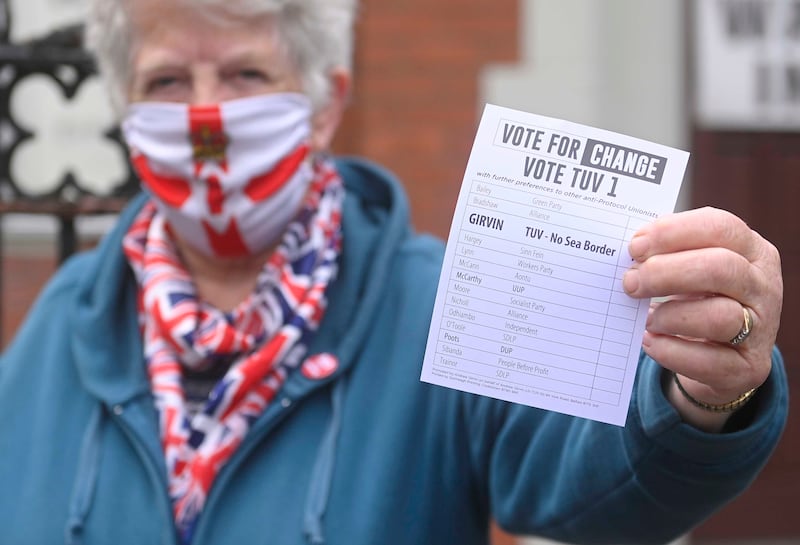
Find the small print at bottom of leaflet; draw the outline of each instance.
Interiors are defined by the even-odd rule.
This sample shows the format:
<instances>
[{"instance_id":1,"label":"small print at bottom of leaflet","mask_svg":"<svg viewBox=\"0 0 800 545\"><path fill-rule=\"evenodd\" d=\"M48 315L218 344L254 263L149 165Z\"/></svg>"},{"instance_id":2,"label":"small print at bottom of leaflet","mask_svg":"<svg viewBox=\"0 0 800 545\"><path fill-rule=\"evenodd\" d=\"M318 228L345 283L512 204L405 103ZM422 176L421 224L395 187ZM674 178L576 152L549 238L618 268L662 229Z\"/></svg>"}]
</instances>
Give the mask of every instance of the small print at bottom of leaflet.
<instances>
[{"instance_id":1,"label":"small print at bottom of leaflet","mask_svg":"<svg viewBox=\"0 0 800 545\"><path fill-rule=\"evenodd\" d=\"M625 424L650 301L633 299L623 292L622 276L632 263L627 244L638 229L674 208L688 159L688 152L608 131L487 104L478 129L456 205L438 287L420 380L454 389L621 426Z\"/></svg>"}]
</instances>

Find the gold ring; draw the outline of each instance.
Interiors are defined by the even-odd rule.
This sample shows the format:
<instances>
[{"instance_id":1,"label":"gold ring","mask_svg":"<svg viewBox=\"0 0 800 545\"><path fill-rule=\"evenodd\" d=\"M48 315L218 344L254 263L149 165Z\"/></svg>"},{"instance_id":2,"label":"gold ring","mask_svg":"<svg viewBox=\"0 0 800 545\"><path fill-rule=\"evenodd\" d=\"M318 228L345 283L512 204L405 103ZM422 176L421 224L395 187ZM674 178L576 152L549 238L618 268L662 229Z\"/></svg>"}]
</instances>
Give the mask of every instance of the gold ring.
<instances>
[{"instance_id":1,"label":"gold ring","mask_svg":"<svg viewBox=\"0 0 800 545\"><path fill-rule=\"evenodd\" d=\"M729 342L730 344L735 346L740 344L746 340L752 331L753 323L753 319L751 314L748 308L742 305L743 314L744 318L743 324L739 332Z\"/></svg>"}]
</instances>

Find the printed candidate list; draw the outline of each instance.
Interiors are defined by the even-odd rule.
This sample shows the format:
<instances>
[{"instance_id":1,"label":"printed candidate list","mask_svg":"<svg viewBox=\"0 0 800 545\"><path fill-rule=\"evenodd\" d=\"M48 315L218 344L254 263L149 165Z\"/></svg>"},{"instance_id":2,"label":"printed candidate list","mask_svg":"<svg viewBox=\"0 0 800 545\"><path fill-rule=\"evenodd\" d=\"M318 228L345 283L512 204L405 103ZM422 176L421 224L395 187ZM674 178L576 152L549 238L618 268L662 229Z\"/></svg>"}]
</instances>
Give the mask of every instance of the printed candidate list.
<instances>
[{"instance_id":1,"label":"printed candidate list","mask_svg":"<svg viewBox=\"0 0 800 545\"><path fill-rule=\"evenodd\" d=\"M487 104L478 130L461 188L446 249L421 377L424 382L618 425L624 425L650 300L636 300L625 295L620 279L632 262L627 246L635 231L648 222L673 210L689 156L686 152L611 132Z\"/></svg>"}]
</instances>

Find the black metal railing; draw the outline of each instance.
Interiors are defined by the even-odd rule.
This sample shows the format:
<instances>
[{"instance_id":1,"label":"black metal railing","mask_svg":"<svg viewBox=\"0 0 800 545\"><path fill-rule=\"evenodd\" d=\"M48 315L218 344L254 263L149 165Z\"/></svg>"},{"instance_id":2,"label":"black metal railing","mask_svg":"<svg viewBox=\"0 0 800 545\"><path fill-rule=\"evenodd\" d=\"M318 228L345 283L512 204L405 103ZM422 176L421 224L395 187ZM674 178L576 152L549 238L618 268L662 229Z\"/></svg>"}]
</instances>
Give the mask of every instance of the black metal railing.
<instances>
[{"instance_id":1,"label":"black metal railing","mask_svg":"<svg viewBox=\"0 0 800 545\"><path fill-rule=\"evenodd\" d=\"M14 174L15 155L23 145L38 137L33 129L18 122L19 113L13 110L15 94L21 92L21 84L29 78L45 76L59 91L65 101L72 101L85 83L98 77L93 57L82 48L82 30L80 26L68 26L40 38L22 43L11 43L8 39L12 18L6 1L0 0L0 219L7 214L47 215L56 219L58 227L57 252L59 263L79 248L76 219L82 216L117 213L138 189L138 183L127 160L127 154L118 128L111 121L108 126L97 128L99 138L106 139L120 150L119 157L123 164L116 171L127 173L120 179L110 180L98 191L97 184L86 184L69 167L62 173L56 185L43 192L38 188L33 190ZM3 247L3 230L0 222L0 293L2 293ZM51 161L47 150L42 147L34 160ZM26 104L30 108L38 105Z\"/></svg>"}]
</instances>

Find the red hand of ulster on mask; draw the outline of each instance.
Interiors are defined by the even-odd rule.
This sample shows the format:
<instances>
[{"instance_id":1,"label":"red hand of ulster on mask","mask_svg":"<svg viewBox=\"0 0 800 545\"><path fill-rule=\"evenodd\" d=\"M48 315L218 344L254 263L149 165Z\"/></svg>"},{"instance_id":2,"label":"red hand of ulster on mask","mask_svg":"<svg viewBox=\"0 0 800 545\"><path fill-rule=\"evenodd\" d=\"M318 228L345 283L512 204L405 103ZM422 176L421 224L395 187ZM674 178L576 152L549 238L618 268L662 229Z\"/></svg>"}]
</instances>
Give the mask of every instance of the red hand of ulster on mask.
<instances>
[{"instance_id":1,"label":"red hand of ulster on mask","mask_svg":"<svg viewBox=\"0 0 800 545\"><path fill-rule=\"evenodd\" d=\"M308 99L301 94L281 93L233 100L216 105L198 106L174 103L136 103L130 106L122 126L124 135L130 149L132 162L145 187L175 233L198 250L210 256L233 257L257 253L276 241L298 210L314 173L308 161L311 109Z\"/></svg>"}]
</instances>

